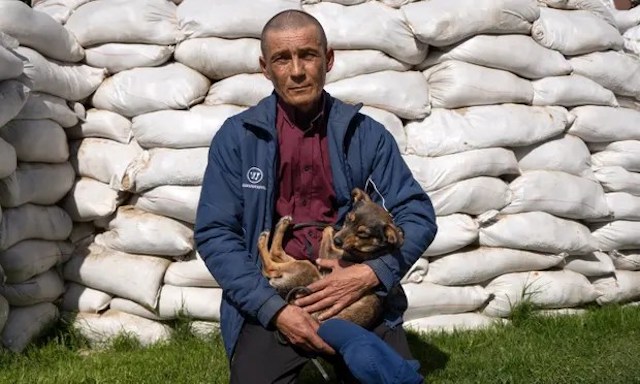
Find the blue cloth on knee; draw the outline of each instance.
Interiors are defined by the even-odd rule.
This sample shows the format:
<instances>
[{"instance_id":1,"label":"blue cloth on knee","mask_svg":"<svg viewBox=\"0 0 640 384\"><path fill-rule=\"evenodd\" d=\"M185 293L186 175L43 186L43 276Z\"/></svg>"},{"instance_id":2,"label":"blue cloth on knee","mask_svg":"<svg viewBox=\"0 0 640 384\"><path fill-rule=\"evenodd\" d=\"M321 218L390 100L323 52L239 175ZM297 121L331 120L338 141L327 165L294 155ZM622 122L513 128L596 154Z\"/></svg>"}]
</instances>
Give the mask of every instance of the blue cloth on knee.
<instances>
[{"instance_id":1,"label":"blue cloth on knee","mask_svg":"<svg viewBox=\"0 0 640 384\"><path fill-rule=\"evenodd\" d=\"M353 375L362 383L373 384L414 384L423 383L424 379L418 372L420 366L417 360L406 360L373 333L353 323L340 319L329 319L321 324L318 331L319 336L340 354Z\"/></svg>"}]
</instances>

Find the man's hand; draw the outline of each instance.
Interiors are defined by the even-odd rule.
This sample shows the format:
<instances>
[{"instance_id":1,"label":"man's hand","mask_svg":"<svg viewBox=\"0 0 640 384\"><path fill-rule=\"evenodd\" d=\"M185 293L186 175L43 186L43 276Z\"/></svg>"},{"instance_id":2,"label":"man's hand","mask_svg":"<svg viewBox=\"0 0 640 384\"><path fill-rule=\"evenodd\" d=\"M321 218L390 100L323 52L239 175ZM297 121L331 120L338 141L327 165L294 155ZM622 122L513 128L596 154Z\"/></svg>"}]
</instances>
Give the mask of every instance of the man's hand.
<instances>
[{"instance_id":1,"label":"man's hand","mask_svg":"<svg viewBox=\"0 0 640 384\"><path fill-rule=\"evenodd\" d=\"M363 264L355 264L337 260L331 260L319 259L315 261L319 267L331 269L332 271L329 275L313 283L308 286L312 293L307 296L296 300L294 304L303 308L306 312L311 313L325 310L318 318L319 322L334 316L347 307L362 297L370 289L378 285L379 281L372 269L368 266Z\"/></svg>"},{"instance_id":2,"label":"man's hand","mask_svg":"<svg viewBox=\"0 0 640 384\"><path fill-rule=\"evenodd\" d=\"M297 306L287 305L276 315L274 323L283 336L292 344L308 351L332 355L336 353L334 350L318 336L317 331L319 327L319 323L305 311Z\"/></svg>"}]
</instances>

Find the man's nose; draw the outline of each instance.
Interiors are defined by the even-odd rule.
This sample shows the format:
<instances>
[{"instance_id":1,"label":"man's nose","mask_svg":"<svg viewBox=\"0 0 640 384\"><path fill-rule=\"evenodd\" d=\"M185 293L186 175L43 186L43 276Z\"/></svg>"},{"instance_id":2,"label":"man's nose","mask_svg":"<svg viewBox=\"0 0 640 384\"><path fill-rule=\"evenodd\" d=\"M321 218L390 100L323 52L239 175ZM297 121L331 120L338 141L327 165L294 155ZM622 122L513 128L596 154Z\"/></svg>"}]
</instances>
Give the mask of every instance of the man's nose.
<instances>
[{"instance_id":1,"label":"man's nose","mask_svg":"<svg viewBox=\"0 0 640 384\"><path fill-rule=\"evenodd\" d=\"M298 58L294 58L292 61L292 69L291 76L294 77L300 77L304 75L304 70L303 66L301 62Z\"/></svg>"},{"instance_id":2,"label":"man's nose","mask_svg":"<svg viewBox=\"0 0 640 384\"><path fill-rule=\"evenodd\" d=\"M338 237L334 237L333 242L334 240L334 245L338 247L340 247L343 245L343 241L342 238Z\"/></svg>"}]
</instances>

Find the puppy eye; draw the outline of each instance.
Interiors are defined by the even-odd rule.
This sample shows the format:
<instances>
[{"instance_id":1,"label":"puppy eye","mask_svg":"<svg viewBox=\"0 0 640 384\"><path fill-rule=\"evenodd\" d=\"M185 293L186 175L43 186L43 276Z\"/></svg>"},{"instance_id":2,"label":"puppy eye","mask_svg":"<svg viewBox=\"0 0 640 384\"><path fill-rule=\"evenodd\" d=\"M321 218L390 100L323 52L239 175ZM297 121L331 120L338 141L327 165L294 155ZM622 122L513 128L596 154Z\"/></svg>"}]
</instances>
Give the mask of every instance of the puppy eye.
<instances>
[{"instance_id":1,"label":"puppy eye","mask_svg":"<svg viewBox=\"0 0 640 384\"><path fill-rule=\"evenodd\" d=\"M367 239L371 238L370 234L363 232L359 232L358 231L357 236L362 239Z\"/></svg>"}]
</instances>

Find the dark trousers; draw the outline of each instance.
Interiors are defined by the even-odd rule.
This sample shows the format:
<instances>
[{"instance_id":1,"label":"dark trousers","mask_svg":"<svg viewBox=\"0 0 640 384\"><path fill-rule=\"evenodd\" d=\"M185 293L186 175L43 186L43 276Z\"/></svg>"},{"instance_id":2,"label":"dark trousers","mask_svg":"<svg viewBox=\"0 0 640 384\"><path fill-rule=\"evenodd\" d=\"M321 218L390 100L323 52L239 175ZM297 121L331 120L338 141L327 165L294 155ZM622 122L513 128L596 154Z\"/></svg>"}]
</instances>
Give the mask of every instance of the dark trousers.
<instances>
[{"instance_id":1,"label":"dark trousers","mask_svg":"<svg viewBox=\"0 0 640 384\"><path fill-rule=\"evenodd\" d=\"M310 355L301 349L280 343L276 337L275 332L264 329L261 325L245 322L238 340L234 355L231 361L231 384L295 384L299 375L305 364L309 361ZM413 359L409 347L406 335L403 328L399 326L392 329L382 323L372 331L405 359ZM342 383L355 384L359 382L350 375L348 369L339 357L327 358L333 365L335 371Z\"/></svg>"}]
</instances>

